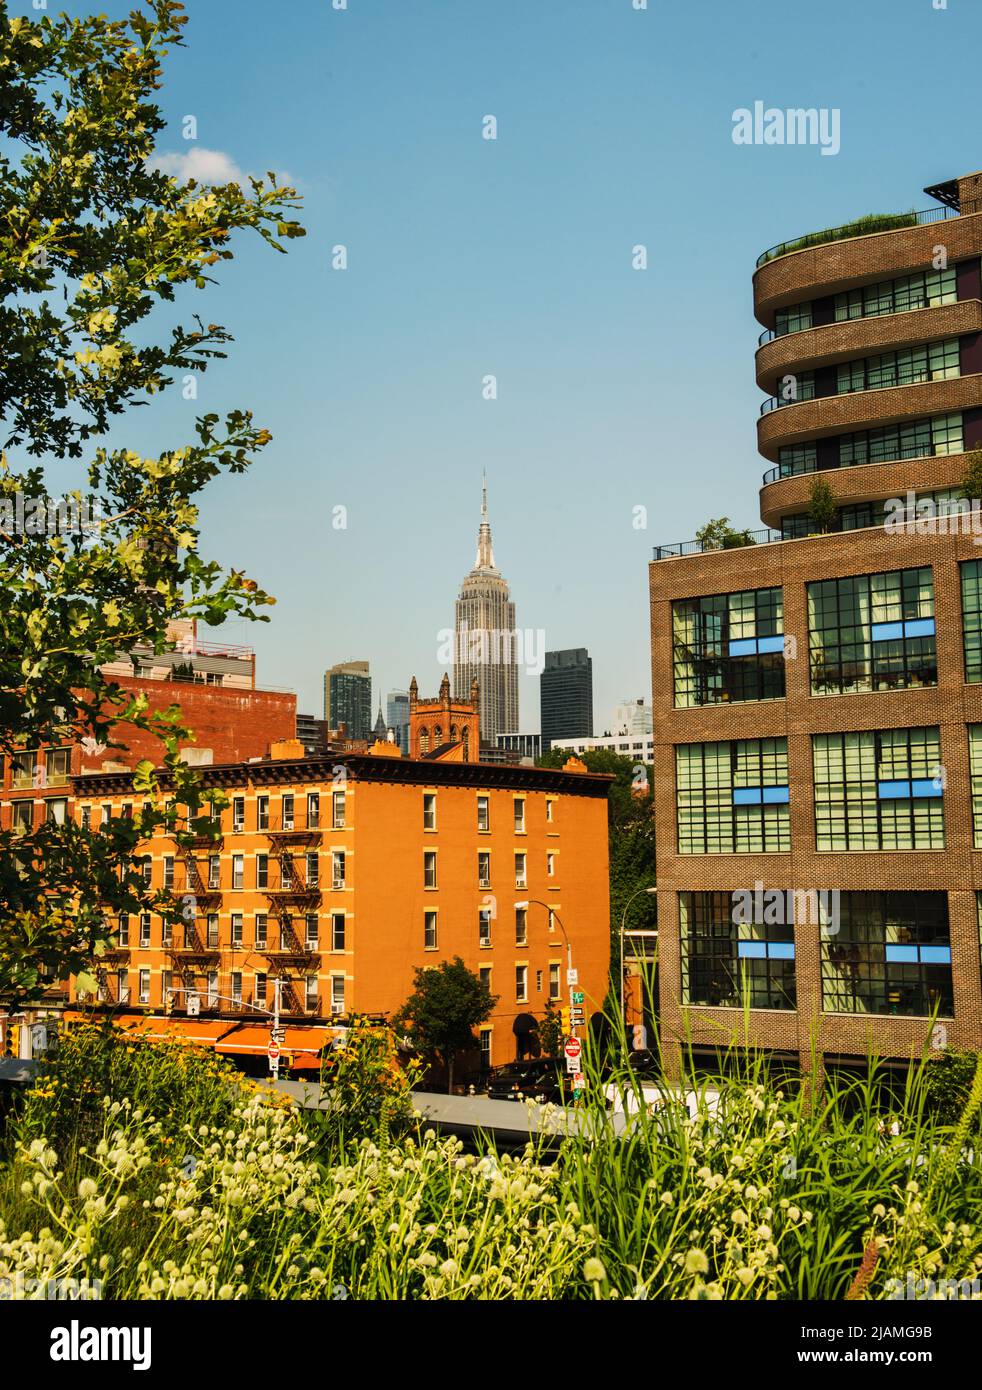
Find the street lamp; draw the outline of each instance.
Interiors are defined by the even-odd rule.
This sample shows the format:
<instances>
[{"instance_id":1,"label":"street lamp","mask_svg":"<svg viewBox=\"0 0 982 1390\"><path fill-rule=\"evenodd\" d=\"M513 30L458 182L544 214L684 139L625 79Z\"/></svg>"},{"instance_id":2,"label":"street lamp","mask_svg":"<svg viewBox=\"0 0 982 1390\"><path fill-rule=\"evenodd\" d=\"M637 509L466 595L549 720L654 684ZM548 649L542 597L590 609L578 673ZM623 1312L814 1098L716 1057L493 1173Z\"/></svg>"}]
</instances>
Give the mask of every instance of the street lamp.
<instances>
[{"instance_id":1,"label":"street lamp","mask_svg":"<svg viewBox=\"0 0 982 1390\"><path fill-rule=\"evenodd\" d=\"M630 897L625 905L620 928L620 975L619 988L620 1020L622 1028L626 1029L624 988L625 948L625 934L627 913L634 900L643 894L656 894L658 889L654 886L648 886L639 889Z\"/></svg>"},{"instance_id":2,"label":"street lamp","mask_svg":"<svg viewBox=\"0 0 982 1390\"><path fill-rule=\"evenodd\" d=\"M572 962L571 947L567 932L558 913L546 903L541 900L533 899L528 899L514 903L515 909L526 909L532 904L543 906L550 914L550 928L553 919L558 923L563 935L566 947L567 965L567 980L569 992L569 1004L571 1012L573 1007L573 1001L572 997L574 987L571 981ZM572 1011L571 1013L570 1025L572 1035L576 1036L576 1029L572 1024Z\"/></svg>"}]
</instances>

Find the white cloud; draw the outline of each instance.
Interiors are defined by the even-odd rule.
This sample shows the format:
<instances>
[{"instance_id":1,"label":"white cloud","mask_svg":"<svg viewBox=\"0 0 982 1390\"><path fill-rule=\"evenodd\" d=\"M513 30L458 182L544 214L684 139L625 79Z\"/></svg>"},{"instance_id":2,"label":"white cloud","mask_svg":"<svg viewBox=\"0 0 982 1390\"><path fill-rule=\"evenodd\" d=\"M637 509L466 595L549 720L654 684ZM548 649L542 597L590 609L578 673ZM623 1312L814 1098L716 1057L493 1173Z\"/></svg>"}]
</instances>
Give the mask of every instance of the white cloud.
<instances>
[{"instance_id":1,"label":"white cloud","mask_svg":"<svg viewBox=\"0 0 982 1390\"><path fill-rule=\"evenodd\" d=\"M148 168L171 175L183 183L193 179L202 184L222 185L234 182L245 183L245 176L231 157L223 151L208 149L194 144L186 153L156 154L148 160Z\"/></svg>"}]
</instances>

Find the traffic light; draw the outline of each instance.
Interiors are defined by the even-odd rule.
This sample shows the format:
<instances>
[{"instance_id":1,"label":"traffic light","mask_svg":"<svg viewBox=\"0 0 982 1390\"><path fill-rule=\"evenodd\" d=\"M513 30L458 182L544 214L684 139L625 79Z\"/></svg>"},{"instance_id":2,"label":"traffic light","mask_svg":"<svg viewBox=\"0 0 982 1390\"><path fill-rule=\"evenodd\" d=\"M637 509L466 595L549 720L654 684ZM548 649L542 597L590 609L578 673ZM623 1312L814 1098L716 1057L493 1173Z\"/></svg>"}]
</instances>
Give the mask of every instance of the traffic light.
<instances>
[{"instance_id":1,"label":"traffic light","mask_svg":"<svg viewBox=\"0 0 982 1390\"><path fill-rule=\"evenodd\" d=\"M571 1018L571 1011L569 1007L565 1007L560 1009L561 1024L563 1032L567 1036L570 1034L572 1025Z\"/></svg>"}]
</instances>

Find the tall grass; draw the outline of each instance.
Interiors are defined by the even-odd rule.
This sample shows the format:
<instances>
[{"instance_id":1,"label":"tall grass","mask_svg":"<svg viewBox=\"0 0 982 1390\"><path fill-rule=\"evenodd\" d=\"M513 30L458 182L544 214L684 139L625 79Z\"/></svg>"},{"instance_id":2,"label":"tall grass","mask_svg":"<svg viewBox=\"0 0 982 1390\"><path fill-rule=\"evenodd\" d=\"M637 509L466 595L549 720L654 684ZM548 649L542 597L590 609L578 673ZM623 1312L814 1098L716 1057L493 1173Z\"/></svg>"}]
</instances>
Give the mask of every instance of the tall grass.
<instances>
[{"instance_id":1,"label":"tall grass","mask_svg":"<svg viewBox=\"0 0 982 1390\"><path fill-rule=\"evenodd\" d=\"M828 1078L820 1091L773 1080L763 1058L751 1054L709 1078L686 1071L678 1085L698 1097L691 1109L648 1106L615 1032L605 1062L588 1046L588 1098L561 1139L540 1131L521 1155L498 1154L486 1139L473 1151L407 1124L392 1074L378 1100L380 1058L366 1057L368 1085L357 1077L357 1054L337 1074L338 1104L326 1120L283 1104L210 1055L104 1033L71 1038L9 1126L7 1160L0 1165L0 1278L100 1280L103 1298L536 1298L875 1299L889 1297L907 1279L978 1279L982 1270L978 1144L971 1147L982 1099L982 1067L958 1122L943 1126L931 1114L923 1066L913 1068L900 1093L888 1099L875 1061L856 1079ZM615 1122L601 1096L612 1085L635 1114ZM68 1091L88 1085L78 1108Z\"/></svg>"}]
</instances>

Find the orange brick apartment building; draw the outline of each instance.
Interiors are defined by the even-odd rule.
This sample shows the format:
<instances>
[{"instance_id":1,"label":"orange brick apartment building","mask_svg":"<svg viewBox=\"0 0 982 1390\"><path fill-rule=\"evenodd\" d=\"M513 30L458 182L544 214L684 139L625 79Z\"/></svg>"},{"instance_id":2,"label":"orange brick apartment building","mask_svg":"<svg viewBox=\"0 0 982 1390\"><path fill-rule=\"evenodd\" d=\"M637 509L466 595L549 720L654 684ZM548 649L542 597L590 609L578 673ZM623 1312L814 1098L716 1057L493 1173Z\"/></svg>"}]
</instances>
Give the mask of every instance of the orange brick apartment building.
<instances>
[{"instance_id":1,"label":"orange brick apartment building","mask_svg":"<svg viewBox=\"0 0 982 1390\"><path fill-rule=\"evenodd\" d=\"M403 758L392 745L376 745L378 753L308 756L293 742L277 746L271 758L201 768L203 786L221 788L231 801L221 815L221 841L183 859L170 839L158 836L140 853L149 884L188 898L188 922L168 937L157 914L120 923L115 948L99 962L98 1006L186 1019L190 996L201 1010L192 1029L205 1038L227 1033L237 1020L269 1025L249 1004L271 1009L274 977L281 977L284 1020L294 1028L352 1013L394 1014L412 990L414 969L459 956L486 980L499 1002L480 1039L485 1066L512 1060L519 1051L514 1022L521 1015L541 1016L548 1000L566 996L563 925L589 1013L601 1008L608 985L609 937L606 776L514 766ZM73 778L76 817L95 823L135 802L130 777L122 773L95 773Z\"/></svg>"}]
</instances>

